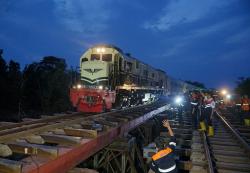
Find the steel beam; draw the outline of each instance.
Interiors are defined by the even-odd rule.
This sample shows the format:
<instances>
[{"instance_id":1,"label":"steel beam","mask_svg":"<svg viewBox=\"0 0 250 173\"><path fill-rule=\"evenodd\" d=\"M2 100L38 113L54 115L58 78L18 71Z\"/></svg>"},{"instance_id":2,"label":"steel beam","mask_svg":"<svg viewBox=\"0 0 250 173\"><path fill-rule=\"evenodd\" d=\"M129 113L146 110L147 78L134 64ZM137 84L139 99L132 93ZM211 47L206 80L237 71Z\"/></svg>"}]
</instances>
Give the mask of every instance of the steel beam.
<instances>
[{"instance_id":1,"label":"steel beam","mask_svg":"<svg viewBox=\"0 0 250 173\"><path fill-rule=\"evenodd\" d=\"M63 148L59 149L59 154L56 159L52 160L45 161L41 159L41 162L37 162L33 164L24 164L22 173L44 173L42 172L51 173L65 173L72 168L81 162L85 160L106 146L114 141L117 137L122 136L154 116L168 109L168 105L166 105L159 108L149 112L139 117L134 119L127 122L123 122L120 126L114 127L105 132L101 132L96 138L86 140L83 139L80 144L70 148Z\"/></svg>"}]
</instances>

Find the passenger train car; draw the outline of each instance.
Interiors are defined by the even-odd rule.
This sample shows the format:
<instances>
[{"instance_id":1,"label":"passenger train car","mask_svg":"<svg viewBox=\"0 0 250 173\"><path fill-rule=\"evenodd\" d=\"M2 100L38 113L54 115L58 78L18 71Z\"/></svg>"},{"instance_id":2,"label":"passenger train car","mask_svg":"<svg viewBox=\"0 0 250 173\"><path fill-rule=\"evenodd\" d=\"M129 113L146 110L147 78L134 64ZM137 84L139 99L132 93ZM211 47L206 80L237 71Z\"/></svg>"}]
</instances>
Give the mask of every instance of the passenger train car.
<instances>
[{"instance_id":1,"label":"passenger train car","mask_svg":"<svg viewBox=\"0 0 250 173\"><path fill-rule=\"evenodd\" d=\"M168 77L164 71L157 69L133 57L129 54L125 54L120 48L110 45L98 45L88 49L80 58L80 83L70 89L70 96L73 106L77 108L78 111L85 112L100 112L107 111L113 108L119 108L137 105L157 100L161 96L169 94L171 90L175 92L184 92L186 83L175 80L172 78Z\"/></svg>"}]
</instances>

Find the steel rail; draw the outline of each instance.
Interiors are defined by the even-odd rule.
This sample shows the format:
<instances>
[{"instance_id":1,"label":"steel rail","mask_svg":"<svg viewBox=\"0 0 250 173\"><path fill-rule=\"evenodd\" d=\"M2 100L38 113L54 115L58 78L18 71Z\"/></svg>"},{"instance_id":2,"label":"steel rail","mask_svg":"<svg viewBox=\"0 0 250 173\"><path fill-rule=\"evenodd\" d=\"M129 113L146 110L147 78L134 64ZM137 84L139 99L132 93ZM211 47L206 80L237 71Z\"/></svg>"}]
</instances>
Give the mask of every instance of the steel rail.
<instances>
[{"instance_id":1,"label":"steel rail","mask_svg":"<svg viewBox=\"0 0 250 173\"><path fill-rule=\"evenodd\" d=\"M51 125L49 124L51 123L55 123L56 121L60 121L64 120L65 121L69 120L70 122L74 117L74 119L78 118L82 118L97 115L106 115L112 113L118 113L123 111L137 109L141 107L148 106L146 105L140 105L130 108L125 108L121 110L116 110L109 112L101 113L97 114L93 114L89 113L90 114L85 114L78 112L70 114L65 114L58 116L52 116L47 118L34 120L25 122L22 122L14 124L0 126L0 137L3 136L17 133L19 132L37 128L47 126Z\"/></svg>"},{"instance_id":2,"label":"steel rail","mask_svg":"<svg viewBox=\"0 0 250 173\"><path fill-rule=\"evenodd\" d=\"M232 133L234 136L240 143L244 148L246 151L249 158L250 158L250 147L246 141L240 136L239 132L236 131L232 126L230 122L228 122L217 110L215 111L217 116Z\"/></svg>"},{"instance_id":3,"label":"steel rail","mask_svg":"<svg viewBox=\"0 0 250 173\"><path fill-rule=\"evenodd\" d=\"M213 173L215 172L214 169L212 161L210 152L208 144L207 137L205 133L206 132L202 132L203 144L205 152L206 160L207 158L208 168L208 173Z\"/></svg>"}]
</instances>

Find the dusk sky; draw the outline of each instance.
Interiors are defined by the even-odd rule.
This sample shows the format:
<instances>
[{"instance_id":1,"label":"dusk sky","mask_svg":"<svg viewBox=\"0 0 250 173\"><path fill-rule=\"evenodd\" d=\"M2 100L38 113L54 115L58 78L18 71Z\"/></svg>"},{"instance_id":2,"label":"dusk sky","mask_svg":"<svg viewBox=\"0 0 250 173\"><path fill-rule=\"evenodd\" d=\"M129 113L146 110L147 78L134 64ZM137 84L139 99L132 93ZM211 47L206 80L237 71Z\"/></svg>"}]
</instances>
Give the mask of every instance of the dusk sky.
<instances>
[{"instance_id":1,"label":"dusk sky","mask_svg":"<svg viewBox=\"0 0 250 173\"><path fill-rule=\"evenodd\" d=\"M135 0L131 1L127 0L0 0L0 48L4 49L4 57L8 62L11 58L21 63L22 67L32 62L41 60L42 57L52 55L66 59L68 66L79 66L79 58L84 51L91 46L101 43L106 43L116 45L133 56L157 68L162 69L172 76L178 79L198 81L203 83L208 87L218 87L227 86L234 87L236 79L241 76L250 77L250 0L244 0Z\"/></svg>"}]
</instances>

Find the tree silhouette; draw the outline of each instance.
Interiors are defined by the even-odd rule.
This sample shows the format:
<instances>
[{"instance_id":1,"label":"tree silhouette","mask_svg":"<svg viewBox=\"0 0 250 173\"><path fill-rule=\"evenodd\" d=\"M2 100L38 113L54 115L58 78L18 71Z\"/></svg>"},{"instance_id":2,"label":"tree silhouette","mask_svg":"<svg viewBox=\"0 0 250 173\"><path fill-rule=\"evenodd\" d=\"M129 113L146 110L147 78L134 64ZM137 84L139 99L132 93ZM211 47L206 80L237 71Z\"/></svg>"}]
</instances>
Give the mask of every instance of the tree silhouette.
<instances>
[{"instance_id":1,"label":"tree silhouette","mask_svg":"<svg viewBox=\"0 0 250 173\"><path fill-rule=\"evenodd\" d=\"M245 94L249 96L250 96L250 77L245 78L243 77L239 77L236 83L237 83L237 87L235 88L235 92L241 95L245 95Z\"/></svg>"}]
</instances>

